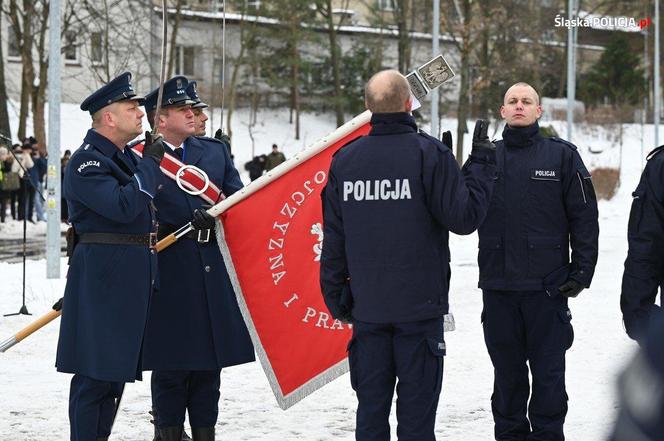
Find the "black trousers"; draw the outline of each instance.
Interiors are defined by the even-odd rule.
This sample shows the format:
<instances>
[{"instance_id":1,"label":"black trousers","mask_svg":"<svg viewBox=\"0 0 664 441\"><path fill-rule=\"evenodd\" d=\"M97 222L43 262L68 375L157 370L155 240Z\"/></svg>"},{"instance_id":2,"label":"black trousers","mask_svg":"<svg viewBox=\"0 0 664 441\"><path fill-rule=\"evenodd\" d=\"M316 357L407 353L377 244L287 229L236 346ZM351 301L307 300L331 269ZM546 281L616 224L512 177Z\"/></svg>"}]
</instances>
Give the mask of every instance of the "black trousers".
<instances>
[{"instance_id":1,"label":"black trousers","mask_svg":"<svg viewBox=\"0 0 664 441\"><path fill-rule=\"evenodd\" d=\"M482 317L485 342L494 367L494 389L491 401L495 427L495 439L503 441L564 441L563 426L568 407L568 398L565 388L565 352L573 344L573 333L570 312L567 305L567 299L561 296L552 299L543 291L499 291L483 290L484 307ZM529 366L533 380L532 389L529 383Z\"/></svg>"},{"instance_id":2,"label":"black trousers","mask_svg":"<svg viewBox=\"0 0 664 441\"><path fill-rule=\"evenodd\" d=\"M122 393L124 383L103 381L77 374L71 380L69 403L70 433L70 441L95 441L99 438L109 437L116 408L116 400Z\"/></svg>"},{"instance_id":3,"label":"black trousers","mask_svg":"<svg viewBox=\"0 0 664 441\"><path fill-rule=\"evenodd\" d=\"M192 428L200 428L215 427L218 415L218 403L220 395L220 370L207 370L203 371L153 371L151 381L153 407L156 413L156 421L158 428L171 427L183 425L185 418L185 412L189 411L189 421Z\"/></svg>"},{"instance_id":4,"label":"black trousers","mask_svg":"<svg viewBox=\"0 0 664 441\"><path fill-rule=\"evenodd\" d=\"M389 415L396 383L397 398L396 411L398 424L397 433L399 441L435 441L434 429L436 411L442 384L445 345L443 335L443 317L409 323L376 324L354 321L353 326L353 337L349 345L349 356L351 383L357 395L358 401L356 420L356 441L386 441L390 439Z\"/></svg>"}]
</instances>

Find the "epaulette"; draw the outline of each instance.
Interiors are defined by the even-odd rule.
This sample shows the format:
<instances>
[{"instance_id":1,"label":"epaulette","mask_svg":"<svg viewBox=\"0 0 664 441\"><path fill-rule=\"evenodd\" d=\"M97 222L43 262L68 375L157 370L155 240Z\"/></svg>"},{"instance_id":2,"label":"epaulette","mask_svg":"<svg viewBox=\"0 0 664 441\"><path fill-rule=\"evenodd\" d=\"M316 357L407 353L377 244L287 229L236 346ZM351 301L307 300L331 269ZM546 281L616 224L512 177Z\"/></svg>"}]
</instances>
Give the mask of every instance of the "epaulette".
<instances>
[{"instance_id":1,"label":"epaulette","mask_svg":"<svg viewBox=\"0 0 664 441\"><path fill-rule=\"evenodd\" d=\"M664 145L661 145L653 150L648 154L646 159L649 160L651 159L664 149Z\"/></svg>"},{"instance_id":2,"label":"epaulette","mask_svg":"<svg viewBox=\"0 0 664 441\"><path fill-rule=\"evenodd\" d=\"M558 137L550 137L549 139L553 141L558 142L564 144L573 150L577 150L577 148L575 145L568 141L560 138Z\"/></svg>"},{"instance_id":3,"label":"epaulette","mask_svg":"<svg viewBox=\"0 0 664 441\"><path fill-rule=\"evenodd\" d=\"M225 145L225 143L216 138L212 137L204 136L196 136L196 138L206 141L209 141Z\"/></svg>"},{"instance_id":4,"label":"epaulette","mask_svg":"<svg viewBox=\"0 0 664 441\"><path fill-rule=\"evenodd\" d=\"M439 148L443 148L444 153L445 152L447 151L452 152L452 148L448 146L447 145L447 144L431 135L425 131L419 129L417 133L419 135L432 142Z\"/></svg>"}]
</instances>

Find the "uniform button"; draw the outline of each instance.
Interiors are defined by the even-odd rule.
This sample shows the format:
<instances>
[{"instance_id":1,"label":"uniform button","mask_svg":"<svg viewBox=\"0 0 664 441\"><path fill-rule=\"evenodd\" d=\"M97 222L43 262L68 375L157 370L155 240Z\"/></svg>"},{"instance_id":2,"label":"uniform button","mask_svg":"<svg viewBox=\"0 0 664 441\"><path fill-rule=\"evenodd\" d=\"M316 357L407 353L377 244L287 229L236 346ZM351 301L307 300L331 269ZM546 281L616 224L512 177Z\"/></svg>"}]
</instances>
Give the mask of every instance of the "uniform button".
<instances>
[{"instance_id":1,"label":"uniform button","mask_svg":"<svg viewBox=\"0 0 664 441\"><path fill-rule=\"evenodd\" d=\"M427 300L428 305L429 304L432 304L432 300Z\"/></svg>"},{"instance_id":2,"label":"uniform button","mask_svg":"<svg viewBox=\"0 0 664 441\"><path fill-rule=\"evenodd\" d=\"M150 252L152 252L150 253L154 255L155 254L155 250L153 249L152 248Z\"/></svg>"},{"instance_id":3,"label":"uniform button","mask_svg":"<svg viewBox=\"0 0 664 441\"><path fill-rule=\"evenodd\" d=\"M163 188L163 184L159 184L158 186L158 190L161 190Z\"/></svg>"},{"instance_id":4,"label":"uniform button","mask_svg":"<svg viewBox=\"0 0 664 441\"><path fill-rule=\"evenodd\" d=\"M206 272L210 272L211 271L211 267L206 265L204 269L205 269Z\"/></svg>"}]
</instances>

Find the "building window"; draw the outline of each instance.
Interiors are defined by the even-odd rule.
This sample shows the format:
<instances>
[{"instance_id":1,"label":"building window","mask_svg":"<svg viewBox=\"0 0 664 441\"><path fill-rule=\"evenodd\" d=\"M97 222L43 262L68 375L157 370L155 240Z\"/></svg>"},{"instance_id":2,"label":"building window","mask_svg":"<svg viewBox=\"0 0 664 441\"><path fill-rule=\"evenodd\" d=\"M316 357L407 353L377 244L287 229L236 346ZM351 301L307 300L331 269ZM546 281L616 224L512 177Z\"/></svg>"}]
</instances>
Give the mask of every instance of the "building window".
<instances>
[{"instance_id":1,"label":"building window","mask_svg":"<svg viewBox=\"0 0 664 441\"><path fill-rule=\"evenodd\" d=\"M15 59L19 59L21 56L19 46L14 30L13 26L9 26L8 33L7 35L8 39L8 49L7 54L8 58Z\"/></svg>"},{"instance_id":2,"label":"building window","mask_svg":"<svg viewBox=\"0 0 664 441\"><path fill-rule=\"evenodd\" d=\"M377 4L378 10L387 11L393 11L395 8L395 0L377 0Z\"/></svg>"},{"instance_id":3,"label":"building window","mask_svg":"<svg viewBox=\"0 0 664 441\"><path fill-rule=\"evenodd\" d=\"M177 73L186 76L191 77L195 77L195 47L191 46L176 46L176 58L175 62Z\"/></svg>"},{"instance_id":4,"label":"building window","mask_svg":"<svg viewBox=\"0 0 664 441\"><path fill-rule=\"evenodd\" d=\"M90 38L90 58L93 65L98 65L103 63L103 49L102 32L92 32Z\"/></svg>"},{"instance_id":5,"label":"building window","mask_svg":"<svg viewBox=\"0 0 664 441\"><path fill-rule=\"evenodd\" d=\"M211 6L210 9L214 11L216 10L218 12L223 12L224 10L225 0L208 0L208 3L212 5ZM202 3L203 0L201 0Z\"/></svg>"},{"instance_id":6,"label":"building window","mask_svg":"<svg viewBox=\"0 0 664 441\"><path fill-rule=\"evenodd\" d=\"M74 31L68 31L65 33L64 52L65 58L65 62L71 64L79 63L78 50L76 39L77 33Z\"/></svg>"},{"instance_id":7,"label":"building window","mask_svg":"<svg viewBox=\"0 0 664 441\"><path fill-rule=\"evenodd\" d=\"M259 0L248 0L247 3L247 8L250 9L256 9L256 10L260 9L261 3L261 1Z\"/></svg>"}]
</instances>

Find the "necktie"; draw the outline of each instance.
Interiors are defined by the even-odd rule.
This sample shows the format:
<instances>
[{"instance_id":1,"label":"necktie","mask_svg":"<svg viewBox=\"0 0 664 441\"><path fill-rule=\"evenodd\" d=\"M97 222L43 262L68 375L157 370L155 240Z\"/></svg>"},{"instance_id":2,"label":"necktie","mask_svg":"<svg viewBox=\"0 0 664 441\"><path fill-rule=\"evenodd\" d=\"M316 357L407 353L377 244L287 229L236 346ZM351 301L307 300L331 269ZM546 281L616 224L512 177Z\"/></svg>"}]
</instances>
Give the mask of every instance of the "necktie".
<instances>
[{"instance_id":1,"label":"necktie","mask_svg":"<svg viewBox=\"0 0 664 441\"><path fill-rule=\"evenodd\" d=\"M174 152L178 159L182 160L183 154L183 148L181 147L179 147L174 149Z\"/></svg>"}]
</instances>

